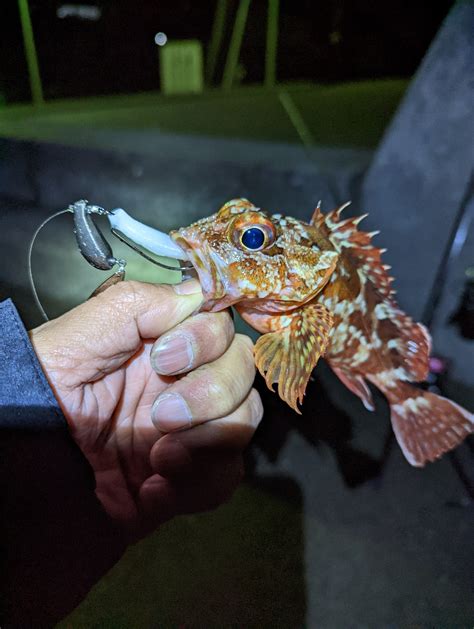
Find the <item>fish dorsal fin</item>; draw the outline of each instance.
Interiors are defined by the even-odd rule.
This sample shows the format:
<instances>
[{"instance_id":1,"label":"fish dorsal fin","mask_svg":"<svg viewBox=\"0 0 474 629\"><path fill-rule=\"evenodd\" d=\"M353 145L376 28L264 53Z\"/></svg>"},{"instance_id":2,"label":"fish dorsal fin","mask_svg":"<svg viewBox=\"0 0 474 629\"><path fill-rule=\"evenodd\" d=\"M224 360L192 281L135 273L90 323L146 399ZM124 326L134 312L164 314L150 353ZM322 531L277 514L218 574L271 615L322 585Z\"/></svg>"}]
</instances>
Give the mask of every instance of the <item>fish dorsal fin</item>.
<instances>
[{"instance_id":1,"label":"fish dorsal fin","mask_svg":"<svg viewBox=\"0 0 474 629\"><path fill-rule=\"evenodd\" d=\"M309 223L318 229L322 229L340 253L346 252L353 260L357 269L365 275L373 284L383 298L392 298L396 291L391 287L394 278L389 276L387 272L391 267L383 263L381 257L386 250L372 246L372 239L379 231L365 232L358 229L359 224L368 214L341 220L341 212L351 203L349 202L326 214L322 214L319 203Z\"/></svg>"},{"instance_id":2,"label":"fish dorsal fin","mask_svg":"<svg viewBox=\"0 0 474 629\"><path fill-rule=\"evenodd\" d=\"M341 213L352 203L349 201L330 212L326 215L322 213L321 208L321 201L319 201L313 213L312 217L309 224L319 228L325 223L327 217L331 219L331 220L336 222L339 221Z\"/></svg>"},{"instance_id":3,"label":"fish dorsal fin","mask_svg":"<svg viewBox=\"0 0 474 629\"><path fill-rule=\"evenodd\" d=\"M276 315L272 322L272 331L261 336L257 341L255 347L255 359L257 367L265 379L268 387L273 390L273 384L277 382L279 396L299 414L298 403L302 403L306 387L310 376L319 359L325 352L329 342L329 336L333 323L333 315L321 304L308 304L299 309L284 315Z\"/></svg>"}]
</instances>

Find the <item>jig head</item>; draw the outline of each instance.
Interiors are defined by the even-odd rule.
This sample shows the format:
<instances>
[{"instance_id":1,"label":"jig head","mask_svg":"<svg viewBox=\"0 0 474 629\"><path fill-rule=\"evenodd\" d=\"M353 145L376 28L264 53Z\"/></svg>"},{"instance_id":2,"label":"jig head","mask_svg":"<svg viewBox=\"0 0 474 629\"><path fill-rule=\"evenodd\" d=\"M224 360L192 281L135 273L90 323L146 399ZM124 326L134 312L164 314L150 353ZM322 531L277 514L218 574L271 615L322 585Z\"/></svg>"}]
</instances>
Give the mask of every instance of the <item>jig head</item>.
<instances>
[{"instance_id":1,"label":"jig head","mask_svg":"<svg viewBox=\"0 0 474 629\"><path fill-rule=\"evenodd\" d=\"M112 249L100 230L94 222L92 218L92 214L103 215L107 215L108 211L98 206L89 206L85 200L79 200L69 207L73 214L74 224L74 232L79 250L88 263L100 270L109 270L122 261L117 260L113 255Z\"/></svg>"},{"instance_id":2,"label":"jig head","mask_svg":"<svg viewBox=\"0 0 474 629\"><path fill-rule=\"evenodd\" d=\"M68 208L55 213L43 221L35 232L30 242L28 253L28 276L35 301L43 317L47 321L48 317L42 306L37 293L32 272L32 250L37 237L42 228L52 219L62 214L72 213L74 222L74 232L79 250L90 265L99 270L111 270L114 266L118 266L117 271L105 281L92 293L91 297L98 294L110 286L125 279L125 272L126 260L114 257L112 248L93 219L94 215L104 216L108 218L111 228L111 232L120 240L151 263L166 269L176 271L189 271L193 269L191 264L176 266L170 266L155 259L146 253L142 248L155 255L182 260L186 260L188 255L166 234L141 223L130 216L121 208L108 210L96 205L89 205L86 200L79 200L72 204Z\"/></svg>"}]
</instances>

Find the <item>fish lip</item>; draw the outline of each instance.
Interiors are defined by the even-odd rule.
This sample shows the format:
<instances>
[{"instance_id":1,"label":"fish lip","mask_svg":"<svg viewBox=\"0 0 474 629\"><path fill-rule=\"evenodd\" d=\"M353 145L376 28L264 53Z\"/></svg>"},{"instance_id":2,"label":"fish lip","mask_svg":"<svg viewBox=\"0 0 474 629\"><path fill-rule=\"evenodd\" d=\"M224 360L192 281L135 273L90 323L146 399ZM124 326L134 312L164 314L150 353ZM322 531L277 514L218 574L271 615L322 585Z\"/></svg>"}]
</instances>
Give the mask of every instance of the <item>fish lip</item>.
<instances>
[{"instance_id":1,"label":"fish lip","mask_svg":"<svg viewBox=\"0 0 474 629\"><path fill-rule=\"evenodd\" d=\"M223 295L216 296L218 292L222 292L222 287L220 281L218 281L218 271L217 266L212 259L211 251L203 255L199 253L203 248L203 242L195 245L178 231L172 231L169 235L174 242L183 250L186 256L186 262L191 263L201 285L204 298L210 304Z\"/></svg>"}]
</instances>

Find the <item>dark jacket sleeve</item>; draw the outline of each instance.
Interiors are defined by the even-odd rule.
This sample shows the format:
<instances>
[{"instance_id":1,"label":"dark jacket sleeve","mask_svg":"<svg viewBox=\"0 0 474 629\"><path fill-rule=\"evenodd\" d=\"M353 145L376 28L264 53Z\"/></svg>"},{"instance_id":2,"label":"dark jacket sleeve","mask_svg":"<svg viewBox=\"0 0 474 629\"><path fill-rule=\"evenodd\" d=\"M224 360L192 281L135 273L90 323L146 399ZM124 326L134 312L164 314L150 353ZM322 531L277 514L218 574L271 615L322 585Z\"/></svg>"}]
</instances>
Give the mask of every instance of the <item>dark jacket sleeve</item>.
<instances>
[{"instance_id":1,"label":"dark jacket sleeve","mask_svg":"<svg viewBox=\"0 0 474 629\"><path fill-rule=\"evenodd\" d=\"M0 303L0 423L1 575L2 585L0 627L51 626L78 605L91 587L120 557L126 545L125 536L105 513L95 496L92 470L69 434L66 421L43 373L25 330L11 301Z\"/></svg>"}]
</instances>

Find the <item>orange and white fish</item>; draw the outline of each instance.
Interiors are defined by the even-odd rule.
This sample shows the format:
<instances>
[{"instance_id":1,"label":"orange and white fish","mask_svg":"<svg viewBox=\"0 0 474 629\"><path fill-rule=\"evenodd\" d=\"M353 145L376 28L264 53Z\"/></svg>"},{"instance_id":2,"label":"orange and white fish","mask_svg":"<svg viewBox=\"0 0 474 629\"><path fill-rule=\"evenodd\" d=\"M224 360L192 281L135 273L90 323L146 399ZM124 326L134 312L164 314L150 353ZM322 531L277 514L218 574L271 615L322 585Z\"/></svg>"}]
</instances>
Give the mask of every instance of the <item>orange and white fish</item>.
<instances>
[{"instance_id":1,"label":"orange and white fish","mask_svg":"<svg viewBox=\"0 0 474 629\"><path fill-rule=\"evenodd\" d=\"M228 201L217 213L171 233L171 238L184 251L196 270L205 296L203 310L218 311L233 305L245 321L262 334L255 345L255 362L270 388L277 383L279 396L298 412L310 376L320 357L324 357L338 377L371 410L375 409L367 380L382 391L390 404L393 430L405 456L412 465L421 466L453 448L474 430L474 416L452 401L409 384L426 380L431 340L427 329L404 313L396 303L387 266L380 261L383 250L372 246L371 241L374 234L360 231L357 226L364 216L341 220L341 213L345 206L324 215L318 206L309 223L277 214L269 215L245 199Z\"/></svg>"}]
</instances>

